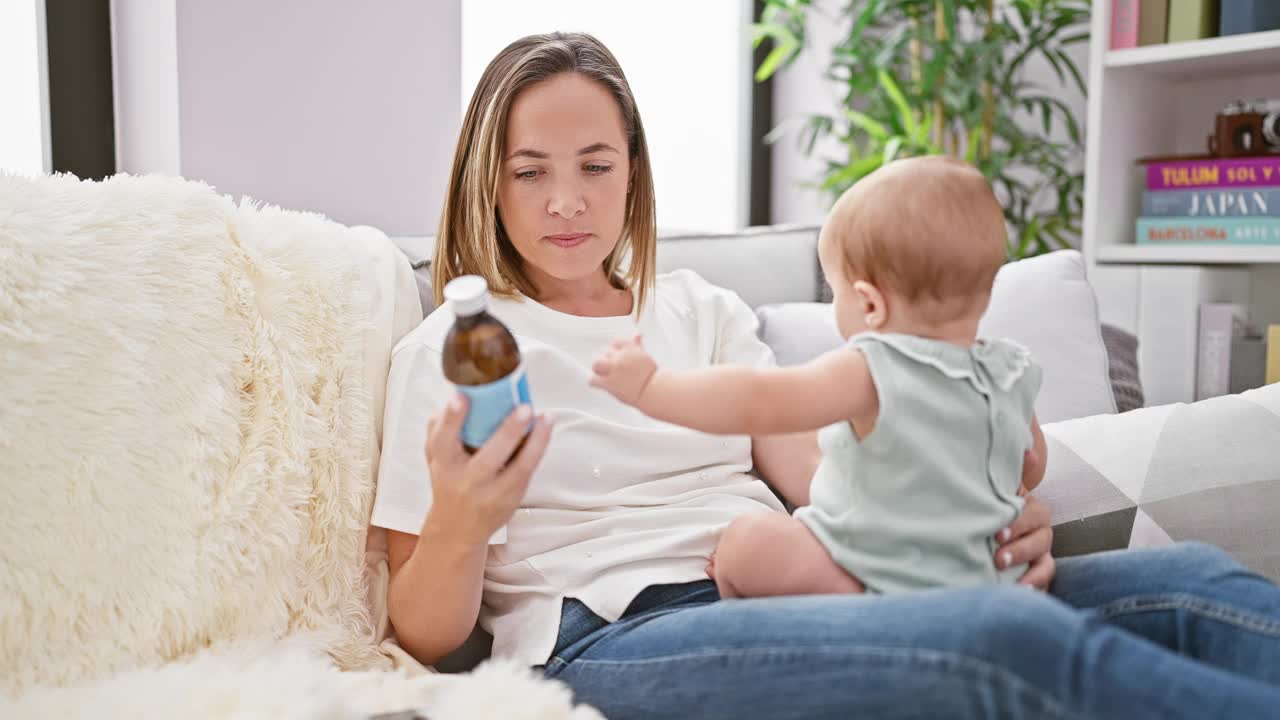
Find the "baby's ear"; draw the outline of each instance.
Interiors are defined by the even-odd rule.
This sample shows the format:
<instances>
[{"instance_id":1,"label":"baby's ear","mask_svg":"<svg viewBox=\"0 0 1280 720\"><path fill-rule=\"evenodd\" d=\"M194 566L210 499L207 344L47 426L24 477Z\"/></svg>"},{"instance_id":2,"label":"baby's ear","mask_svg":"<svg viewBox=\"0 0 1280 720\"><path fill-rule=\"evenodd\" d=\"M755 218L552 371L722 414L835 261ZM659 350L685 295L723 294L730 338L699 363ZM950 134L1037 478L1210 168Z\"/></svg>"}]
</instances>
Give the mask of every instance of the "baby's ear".
<instances>
[{"instance_id":1,"label":"baby's ear","mask_svg":"<svg viewBox=\"0 0 1280 720\"><path fill-rule=\"evenodd\" d=\"M866 327L873 330L880 329L888 320L888 308L886 296L879 288L867 281L860 280L853 283L853 290L863 314Z\"/></svg>"}]
</instances>

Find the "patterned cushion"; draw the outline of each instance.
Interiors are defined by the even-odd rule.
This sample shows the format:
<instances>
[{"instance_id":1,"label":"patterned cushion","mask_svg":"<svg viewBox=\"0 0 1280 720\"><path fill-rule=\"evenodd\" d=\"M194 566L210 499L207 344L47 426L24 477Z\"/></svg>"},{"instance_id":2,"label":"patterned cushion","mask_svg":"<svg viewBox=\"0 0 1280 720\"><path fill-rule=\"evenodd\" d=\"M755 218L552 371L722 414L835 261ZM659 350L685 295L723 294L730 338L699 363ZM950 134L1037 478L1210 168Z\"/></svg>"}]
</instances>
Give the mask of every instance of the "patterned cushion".
<instances>
[{"instance_id":1,"label":"patterned cushion","mask_svg":"<svg viewBox=\"0 0 1280 720\"><path fill-rule=\"evenodd\" d=\"M1183 540L1200 540L1220 546L1259 572L1280 580L1280 525L1274 518L1280 503L1280 389L1280 383L1237 395L1218 397L1191 404L1175 404L1054 423L1043 427L1049 447L1049 467L1037 495L1049 504L1055 521L1055 555L1063 556L1114 548L1155 546Z\"/></svg>"}]
</instances>

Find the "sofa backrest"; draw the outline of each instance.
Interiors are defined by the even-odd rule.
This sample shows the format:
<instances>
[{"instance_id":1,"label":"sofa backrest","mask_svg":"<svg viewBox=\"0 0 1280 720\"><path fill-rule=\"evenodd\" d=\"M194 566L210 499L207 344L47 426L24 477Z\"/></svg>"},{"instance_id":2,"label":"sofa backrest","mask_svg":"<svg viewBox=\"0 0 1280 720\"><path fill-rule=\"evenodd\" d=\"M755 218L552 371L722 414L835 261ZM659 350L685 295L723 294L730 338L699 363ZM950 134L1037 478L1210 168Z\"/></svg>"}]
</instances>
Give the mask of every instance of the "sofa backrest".
<instances>
[{"instance_id":1,"label":"sofa backrest","mask_svg":"<svg viewBox=\"0 0 1280 720\"><path fill-rule=\"evenodd\" d=\"M714 233L668 233L660 235L657 253L658 271L665 272L680 269L691 269L713 284L735 291L753 308L774 303L816 301L820 299L822 286L816 251L818 227L803 225L777 225L749 228L736 232ZM429 314L434 307L431 291L431 262L434 251L434 236L392 238L414 267L424 312Z\"/></svg>"}]
</instances>

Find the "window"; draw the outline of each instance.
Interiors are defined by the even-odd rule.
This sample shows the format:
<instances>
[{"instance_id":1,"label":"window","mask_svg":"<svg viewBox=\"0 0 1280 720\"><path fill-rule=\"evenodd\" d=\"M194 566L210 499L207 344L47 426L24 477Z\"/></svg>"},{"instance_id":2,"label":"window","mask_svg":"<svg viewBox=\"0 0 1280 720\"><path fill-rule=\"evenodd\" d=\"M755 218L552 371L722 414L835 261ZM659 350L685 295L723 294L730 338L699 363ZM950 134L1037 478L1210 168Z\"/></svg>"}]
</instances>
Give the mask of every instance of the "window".
<instances>
[{"instance_id":1,"label":"window","mask_svg":"<svg viewBox=\"0 0 1280 720\"><path fill-rule=\"evenodd\" d=\"M39 173L49 169L47 95L44 56L44 0L15 0L0 4L0 104L4 109L0 114L0 170L30 174Z\"/></svg>"},{"instance_id":2,"label":"window","mask_svg":"<svg viewBox=\"0 0 1280 720\"><path fill-rule=\"evenodd\" d=\"M664 231L728 231L748 225L748 204L752 73L750 40L747 29L753 5L747 0L702 0L698 1L648 0L642 5L582 0L547 0L535 3L506 0L468 0L462 3L462 111L487 63L506 45L524 35L559 30L588 32L599 38L616 55L635 93L649 143L654 168L659 228Z\"/></svg>"}]
</instances>

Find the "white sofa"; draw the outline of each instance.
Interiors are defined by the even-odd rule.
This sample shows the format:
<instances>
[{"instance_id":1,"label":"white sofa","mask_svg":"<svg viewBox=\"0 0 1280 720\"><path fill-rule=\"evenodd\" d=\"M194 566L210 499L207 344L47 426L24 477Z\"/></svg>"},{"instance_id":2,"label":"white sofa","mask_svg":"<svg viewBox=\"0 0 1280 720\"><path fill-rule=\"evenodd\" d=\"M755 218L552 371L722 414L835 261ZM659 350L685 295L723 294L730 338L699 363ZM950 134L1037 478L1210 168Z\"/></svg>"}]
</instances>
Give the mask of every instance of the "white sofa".
<instances>
[{"instance_id":1,"label":"white sofa","mask_svg":"<svg viewBox=\"0 0 1280 720\"><path fill-rule=\"evenodd\" d=\"M1055 519L1055 555L1062 556L1102 550L1163 544L1178 540L1201 540L1221 546L1252 567L1280 580L1280 529L1270 518L1280 499L1280 391L1280 386L1188 405L1169 405L1116 414L1118 395L1132 403L1137 368L1114 372L1136 362L1134 349L1106 344L1093 291L1087 280L1083 258L1071 250L1009 264L1000 273L981 329L985 334L1007 336L1026 344L1046 372L1036 409L1050 443L1049 470L1038 494L1049 503ZM775 226L722 234L664 235L658 247L659 269L692 268L713 283L735 290L758 313L761 335L783 365L802 362L840 343L829 306L819 302L825 295L816 257L816 226ZM425 310L429 310L429 266L432 238L397 239L418 274Z\"/></svg>"},{"instance_id":2,"label":"white sofa","mask_svg":"<svg viewBox=\"0 0 1280 720\"><path fill-rule=\"evenodd\" d=\"M102 183L0 177L0 471L7 497L0 509L0 717L351 717L425 704L433 717L594 718L590 708L573 707L563 687L500 664L457 675L433 675L385 641L386 566L379 535L365 527L374 486L383 388L391 346L422 317L421 302L406 255L422 264L425 246L406 246L403 256L375 229L342 227L314 216L234 203L195 183L121 177ZM1092 302L1076 257L1068 254L1009 266L991 322L1064 369L1046 384L1042 416L1088 414L1048 425L1053 450L1043 492L1065 521L1058 529L1106 547L1196 537L1213 541L1230 528L1242 541L1218 543L1274 574L1275 531L1263 503L1237 508L1238 493L1276 490L1274 449L1257 438L1280 416L1280 396L1271 390L1205 404L1112 415L1101 351ZM662 267L693 267L713 281L737 289L765 318L764 337L792 361L834 342L818 296L812 227L665 241L659 253ZM1232 461L1185 439L1170 451L1159 440L1172 423L1184 433L1207 418L1238 440ZM1164 514L1170 500L1207 497L1204 513ZM1147 499L1146 467L1154 462L1172 482ZM1195 472L1164 467L1189 453L1197 461ZM1151 499L1150 523L1136 520Z\"/></svg>"},{"instance_id":3,"label":"white sofa","mask_svg":"<svg viewBox=\"0 0 1280 720\"><path fill-rule=\"evenodd\" d=\"M419 706L439 718L599 718L593 709L573 706L567 689L523 669L498 663L461 676L434 674L385 642L386 554L367 525L376 477L384 386L392 346L422 319L410 265L381 232L348 228L312 215L235 203L200 184L150 177L81 182L69 176L28 179L0 174L0 470L5 496L0 512L0 718L356 718Z\"/></svg>"}]
</instances>

